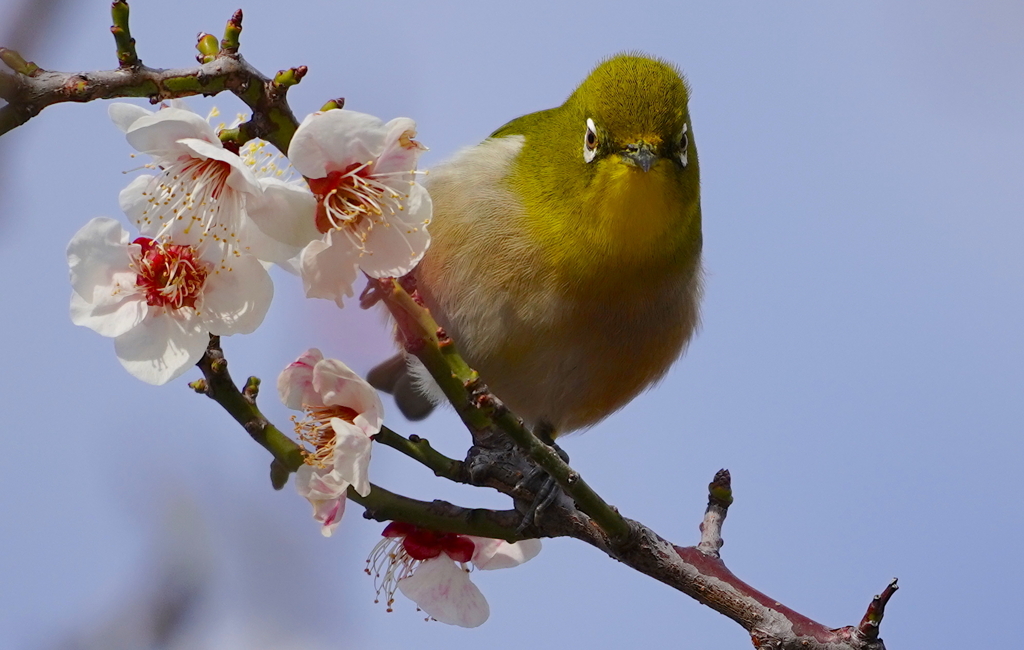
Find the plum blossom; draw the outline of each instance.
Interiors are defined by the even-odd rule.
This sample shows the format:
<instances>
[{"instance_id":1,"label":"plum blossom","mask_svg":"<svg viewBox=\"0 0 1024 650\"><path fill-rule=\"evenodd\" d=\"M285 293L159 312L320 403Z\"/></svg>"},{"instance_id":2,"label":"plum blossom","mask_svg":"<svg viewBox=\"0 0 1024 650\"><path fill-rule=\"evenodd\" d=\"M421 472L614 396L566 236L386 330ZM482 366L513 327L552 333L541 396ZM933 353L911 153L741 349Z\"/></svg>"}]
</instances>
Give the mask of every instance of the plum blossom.
<instances>
[{"instance_id":1,"label":"plum blossom","mask_svg":"<svg viewBox=\"0 0 1024 650\"><path fill-rule=\"evenodd\" d=\"M252 172L262 190L261 195L247 197L245 208L248 218L244 219L240 236L247 249L262 260L274 263L293 275L299 275L299 259L303 246L290 243L284 237L272 237L256 224L256 217L266 223L278 223L277 215L297 213L308 213L315 210L315 200L303 177L293 178L293 171L288 160L266 141L254 139L242 146L239 152L240 159Z\"/></svg>"},{"instance_id":2,"label":"plum blossom","mask_svg":"<svg viewBox=\"0 0 1024 650\"><path fill-rule=\"evenodd\" d=\"M158 240L168 239L200 249L213 244L222 244L219 249L227 256L244 247L241 237L246 216L244 210L247 199L261 197L262 189L255 175L239 156L225 147L208 121L178 103L153 112L131 104L115 103L110 106L109 115L135 149L152 157L157 174L137 176L121 193L119 199L122 209L143 236Z\"/></svg>"},{"instance_id":3,"label":"plum blossom","mask_svg":"<svg viewBox=\"0 0 1024 650\"><path fill-rule=\"evenodd\" d=\"M383 539L374 547L367 561L366 573L374 576L378 595L384 594L388 611L392 611L395 590L400 591L431 617L441 622L462 627L477 627L489 618L489 605L480 590L470 581L468 564L482 570L514 567L535 557L541 550L540 540L533 539L510 543L501 540L433 531L402 522L392 522L383 531Z\"/></svg>"},{"instance_id":4,"label":"plum blossom","mask_svg":"<svg viewBox=\"0 0 1024 650\"><path fill-rule=\"evenodd\" d=\"M330 537L340 522L346 504L346 491L350 486L361 496L369 495L368 466L370 459L372 436L379 432L382 424L383 407L375 389L340 361L325 358L318 349L312 348L283 370L278 379L278 389L282 402L290 408L306 412L305 418L292 417L298 439L312 449L304 451L305 463L296 473L297 492L312 503L314 520L320 522L322 535Z\"/></svg>"},{"instance_id":5,"label":"plum blossom","mask_svg":"<svg viewBox=\"0 0 1024 650\"><path fill-rule=\"evenodd\" d=\"M331 299L341 306L345 297L353 296L351 286L360 270L373 277L395 277L405 275L419 262L431 241L426 229L433 210L428 192L415 179L418 156L426 149L415 140L415 121L400 117L385 124L376 117L342 109L311 113L301 124L291 140L288 155L294 168L306 178L311 194L306 206L298 206L298 197L291 197L298 210L252 210L251 216L265 233L292 246L304 246L300 260L300 270L307 296Z\"/></svg>"},{"instance_id":6,"label":"plum blossom","mask_svg":"<svg viewBox=\"0 0 1024 650\"><path fill-rule=\"evenodd\" d=\"M221 246L200 247L166 238L159 240L144 236L129 241L129 235L116 220L102 217L91 220L71 239L67 251L72 291L70 313L73 323L91 328L101 335L114 338L115 351L121 364L133 375L150 384L163 384L179 376L200 359L209 341L209 334L224 335L253 332L262 322L273 296L273 285L263 265L252 254L225 255Z\"/></svg>"}]
</instances>

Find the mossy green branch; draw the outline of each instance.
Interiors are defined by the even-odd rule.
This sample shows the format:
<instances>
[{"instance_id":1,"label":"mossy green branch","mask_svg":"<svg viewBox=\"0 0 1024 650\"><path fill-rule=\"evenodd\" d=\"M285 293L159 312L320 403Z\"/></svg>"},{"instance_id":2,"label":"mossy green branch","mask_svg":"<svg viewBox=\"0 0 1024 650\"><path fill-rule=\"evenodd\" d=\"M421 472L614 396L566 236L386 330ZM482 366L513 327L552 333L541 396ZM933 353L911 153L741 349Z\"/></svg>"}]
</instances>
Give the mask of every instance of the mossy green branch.
<instances>
[{"instance_id":1,"label":"mossy green branch","mask_svg":"<svg viewBox=\"0 0 1024 650\"><path fill-rule=\"evenodd\" d=\"M238 9L227 23L225 29L224 36L221 42L221 51L230 54L237 53L240 46L239 38L242 30L242 25L243 13L241 9Z\"/></svg>"},{"instance_id":2,"label":"mossy green branch","mask_svg":"<svg viewBox=\"0 0 1024 650\"><path fill-rule=\"evenodd\" d=\"M380 521L400 521L439 531L501 539L512 542L524 539L514 531L521 515L515 510L499 511L458 507L444 501L425 502L396 494L373 484L369 496L363 497L350 488L347 496L367 509L363 517Z\"/></svg>"},{"instance_id":3,"label":"mossy green branch","mask_svg":"<svg viewBox=\"0 0 1024 650\"><path fill-rule=\"evenodd\" d=\"M111 30L115 40L117 55L120 67L125 68L135 67L141 64L135 45L135 39L131 37L129 25L129 7L127 2L123 0L117 0L112 3L111 10L113 24Z\"/></svg>"},{"instance_id":4,"label":"mossy green branch","mask_svg":"<svg viewBox=\"0 0 1024 650\"><path fill-rule=\"evenodd\" d=\"M278 463L293 473L304 463L302 448L278 429L265 418L256 405L252 392L248 395L238 390L228 371L227 363L219 343L219 337L211 336L211 341L206 352L197 365L206 379L189 384L196 391L205 394L223 407L249 434L254 440L270 452Z\"/></svg>"},{"instance_id":5,"label":"mossy green branch","mask_svg":"<svg viewBox=\"0 0 1024 650\"><path fill-rule=\"evenodd\" d=\"M277 490L285 485L289 473L297 471L304 463L303 449L267 420L256 405L259 379L249 378L241 392L231 378L218 337L212 336L206 352L197 365L205 378L191 383L192 388L217 402L262 446L272 454L271 475L272 484ZM462 508L443 501L424 502L399 495L372 484L370 494L364 498L350 489L349 497L367 509L367 517L379 520L398 520L437 530L505 539L511 541L518 539L515 529L520 517L516 511L498 511ZM386 427L378 441L400 450L431 468L439 475L457 475L460 464L433 450L425 440L409 441Z\"/></svg>"},{"instance_id":6,"label":"mossy green branch","mask_svg":"<svg viewBox=\"0 0 1024 650\"><path fill-rule=\"evenodd\" d=\"M464 482L462 478L462 462L447 457L434 449L426 439L414 435L406 438L386 427L382 427L380 432L373 437L375 442L391 447L417 461L432 470L436 476L459 482Z\"/></svg>"}]
</instances>

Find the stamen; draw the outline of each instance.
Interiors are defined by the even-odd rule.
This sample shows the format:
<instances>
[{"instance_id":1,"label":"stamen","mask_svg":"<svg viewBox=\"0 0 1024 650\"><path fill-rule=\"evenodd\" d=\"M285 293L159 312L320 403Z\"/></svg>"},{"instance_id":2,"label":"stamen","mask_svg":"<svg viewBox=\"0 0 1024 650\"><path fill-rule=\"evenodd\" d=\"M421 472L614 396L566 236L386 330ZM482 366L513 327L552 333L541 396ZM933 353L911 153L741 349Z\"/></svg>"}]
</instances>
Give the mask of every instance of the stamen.
<instances>
[{"instance_id":1,"label":"stamen","mask_svg":"<svg viewBox=\"0 0 1024 650\"><path fill-rule=\"evenodd\" d=\"M286 182L290 181L294 175L294 171L288 159L281 153L272 153L265 150L269 142L256 139L248 142L239 150L239 155L243 162L253 173L259 179L273 177L279 178Z\"/></svg>"},{"instance_id":2,"label":"stamen","mask_svg":"<svg viewBox=\"0 0 1024 650\"><path fill-rule=\"evenodd\" d=\"M393 611L394 595L398 588L399 581L412 575L421 562L411 557L403 546L404 538L389 538L385 537L374 546L366 562L365 572L369 575L373 576L376 593L375 603L379 603L381 594L384 594L388 613Z\"/></svg>"},{"instance_id":3,"label":"stamen","mask_svg":"<svg viewBox=\"0 0 1024 650\"><path fill-rule=\"evenodd\" d=\"M383 532L383 538L373 548L366 562L365 572L373 577L377 596L374 603L379 603L380 595L384 594L388 613L393 611L394 595L401 580L412 575L423 561L437 557L443 553L460 565L463 570L468 571L467 565L473 554L475 545L468 537L451 533L444 533L421 528L410 524L395 521L390 523Z\"/></svg>"},{"instance_id":4,"label":"stamen","mask_svg":"<svg viewBox=\"0 0 1024 650\"><path fill-rule=\"evenodd\" d=\"M137 272L136 281L136 288L146 295L147 304L154 307L165 307L176 310L188 307L197 310L205 282L210 270L210 264L202 261L194 247L162 243L146 237L140 237L133 242L141 247L140 253L131 260L131 268Z\"/></svg>"},{"instance_id":5,"label":"stamen","mask_svg":"<svg viewBox=\"0 0 1024 650\"><path fill-rule=\"evenodd\" d=\"M302 453L306 464L321 469L333 468L335 447L337 443L337 435L331 423L332 418L339 418L351 423L358 414L352 409L341 406L307 406L303 407L307 415L300 421L296 415L291 418L297 438L302 442L312 447L312 451L303 448Z\"/></svg>"},{"instance_id":6,"label":"stamen","mask_svg":"<svg viewBox=\"0 0 1024 650\"><path fill-rule=\"evenodd\" d=\"M375 225L390 226L386 216L406 210L404 204L410 195L400 193L384 181L417 173L413 170L406 172L399 171L376 174L371 172L374 161L363 163L354 163L344 170L329 173L326 178L310 180L310 186L318 201L317 226L321 233L341 231L358 250L366 252L365 242Z\"/></svg>"},{"instance_id":7,"label":"stamen","mask_svg":"<svg viewBox=\"0 0 1024 650\"><path fill-rule=\"evenodd\" d=\"M209 238L214 242L228 244L229 249L238 244L236 233L241 225L235 222L241 218L241 199L236 192L227 191L227 181L231 172L231 166L226 162L213 159L188 158L170 165L157 176L143 195L149 205L136 220L138 227L148 229L157 226L156 239L169 240L172 227L187 235L191 234L194 227L198 229L197 246L202 247ZM231 252L225 249L224 256Z\"/></svg>"}]
</instances>

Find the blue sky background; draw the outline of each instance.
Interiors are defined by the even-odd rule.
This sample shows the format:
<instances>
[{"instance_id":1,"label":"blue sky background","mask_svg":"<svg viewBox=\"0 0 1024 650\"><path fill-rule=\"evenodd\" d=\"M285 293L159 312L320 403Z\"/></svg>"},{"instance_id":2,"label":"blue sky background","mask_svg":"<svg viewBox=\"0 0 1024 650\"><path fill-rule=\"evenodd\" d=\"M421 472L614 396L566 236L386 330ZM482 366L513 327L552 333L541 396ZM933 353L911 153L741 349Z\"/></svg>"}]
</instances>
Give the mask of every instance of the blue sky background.
<instances>
[{"instance_id":1,"label":"blue sky background","mask_svg":"<svg viewBox=\"0 0 1024 650\"><path fill-rule=\"evenodd\" d=\"M679 544L696 543L708 481L721 466L732 470L736 500L725 527L724 559L741 578L792 607L832 627L857 623L871 597L896 575L901 581L882 628L889 649L1015 646L1024 579L1021 424L1024 414L1024 161L1024 5L1010 0L828 3L796 2L386 3L270 2L244 2L243 54L266 73L305 63L310 75L289 94L300 117L340 94L353 110L417 119L429 167L520 114L558 105L602 56L641 49L679 64L693 85L692 117L702 167L707 285L702 332L665 381L586 434L564 441L575 467L612 503ZM425 622L408 600L387 615L361 569L383 525L364 521L354 504L334 539L323 539L292 487L273 493L266 475L270 458L214 404L186 389L198 370L162 388L147 387L120 369L110 341L69 322L66 242L92 216L119 216L116 195L138 163L101 103L56 106L0 140L0 293L6 306L0 325L0 411L5 417L0 474L0 648L312 648L316 649L624 647L644 643L718 650L749 648L746 633L728 619L572 540L548 540L540 557L516 570L474 574L492 606L491 620L474 631ZM288 417L270 387L282 366L312 345L364 372L391 351L380 316L302 298L299 281L281 273L268 321L255 334L224 341L236 379L254 373L267 381L262 408L281 425ZM165 68L191 65L197 31L219 32L239 1L140 2L133 5L133 29L144 62ZM74 3L28 56L54 69L101 69L116 65L106 2ZM465 505L507 507L502 496L445 483L383 447L370 469L376 483L419 498L447 498ZM145 640L148 617L175 588L198 595L182 629L163 647ZM468 439L450 412L412 426L395 414L386 421L400 432L421 434L454 457L463 453ZM244 106L225 96L191 104L203 113L215 102L228 118ZM0 33L11 5L0 1Z\"/></svg>"}]
</instances>

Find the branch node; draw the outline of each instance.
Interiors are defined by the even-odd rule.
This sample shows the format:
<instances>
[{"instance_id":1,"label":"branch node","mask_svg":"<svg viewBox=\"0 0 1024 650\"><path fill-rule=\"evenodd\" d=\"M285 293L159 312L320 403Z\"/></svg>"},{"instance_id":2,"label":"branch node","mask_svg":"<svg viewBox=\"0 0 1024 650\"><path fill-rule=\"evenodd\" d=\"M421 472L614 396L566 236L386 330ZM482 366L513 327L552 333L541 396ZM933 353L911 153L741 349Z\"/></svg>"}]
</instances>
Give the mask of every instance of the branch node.
<instances>
[{"instance_id":1,"label":"branch node","mask_svg":"<svg viewBox=\"0 0 1024 650\"><path fill-rule=\"evenodd\" d=\"M38 65L25 59L16 51L8 48L0 47L0 59L8 68L21 75L32 77L36 75L41 69Z\"/></svg>"},{"instance_id":2,"label":"branch node","mask_svg":"<svg viewBox=\"0 0 1024 650\"><path fill-rule=\"evenodd\" d=\"M866 613L859 625L857 629L862 638L871 641L878 639L879 633L879 627L884 615L884 609L889 600L898 589L897 579L894 578L881 594L875 596L869 605Z\"/></svg>"},{"instance_id":3,"label":"branch node","mask_svg":"<svg viewBox=\"0 0 1024 650\"><path fill-rule=\"evenodd\" d=\"M220 44L216 36L206 33L198 33L196 48L199 53L196 58L200 64L205 64L213 61L216 57L220 50Z\"/></svg>"},{"instance_id":4,"label":"branch node","mask_svg":"<svg viewBox=\"0 0 1024 650\"><path fill-rule=\"evenodd\" d=\"M731 477L730 472L726 469L721 469L716 474L713 480L708 486L709 492L709 505L714 504L727 509L733 502L733 497L731 487Z\"/></svg>"},{"instance_id":5,"label":"branch node","mask_svg":"<svg viewBox=\"0 0 1024 650\"><path fill-rule=\"evenodd\" d=\"M227 54L237 54L240 45L239 38L242 28L243 11L239 8L232 16L227 23L225 29L224 36L221 42L221 52Z\"/></svg>"},{"instance_id":6,"label":"branch node","mask_svg":"<svg viewBox=\"0 0 1024 650\"><path fill-rule=\"evenodd\" d=\"M275 458L270 465L270 476L271 484L274 490L281 490L287 483L290 473L289 468Z\"/></svg>"},{"instance_id":7,"label":"branch node","mask_svg":"<svg viewBox=\"0 0 1024 650\"><path fill-rule=\"evenodd\" d=\"M133 68L142 64L138 56L135 45L135 41L131 36L129 25L129 6L125 0L115 0L111 6L111 12L113 25L110 29L115 39L118 61L121 68Z\"/></svg>"},{"instance_id":8,"label":"branch node","mask_svg":"<svg viewBox=\"0 0 1024 650\"><path fill-rule=\"evenodd\" d=\"M343 108L345 104L345 98L335 98L325 103L320 109L321 112Z\"/></svg>"},{"instance_id":9,"label":"branch node","mask_svg":"<svg viewBox=\"0 0 1024 650\"><path fill-rule=\"evenodd\" d=\"M196 393L201 394L208 394L208 385L205 379L199 379L188 384L189 388L193 389Z\"/></svg>"},{"instance_id":10,"label":"branch node","mask_svg":"<svg viewBox=\"0 0 1024 650\"><path fill-rule=\"evenodd\" d=\"M704 518L699 527L701 534L701 540L696 548L705 555L718 558L720 549L724 544L721 534L722 527L729 507L733 501L731 486L731 477L728 469L721 469L715 475L713 480L708 487L708 504Z\"/></svg>"},{"instance_id":11,"label":"branch node","mask_svg":"<svg viewBox=\"0 0 1024 650\"><path fill-rule=\"evenodd\" d=\"M243 391L243 395L252 402L255 403L257 397L259 392L261 381L257 376L250 376L246 382Z\"/></svg>"},{"instance_id":12,"label":"branch node","mask_svg":"<svg viewBox=\"0 0 1024 650\"><path fill-rule=\"evenodd\" d=\"M308 66L299 66L279 71L274 78L274 83L280 87L285 88L298 84L308 71Z\"/></svg>"}]
</instances>

